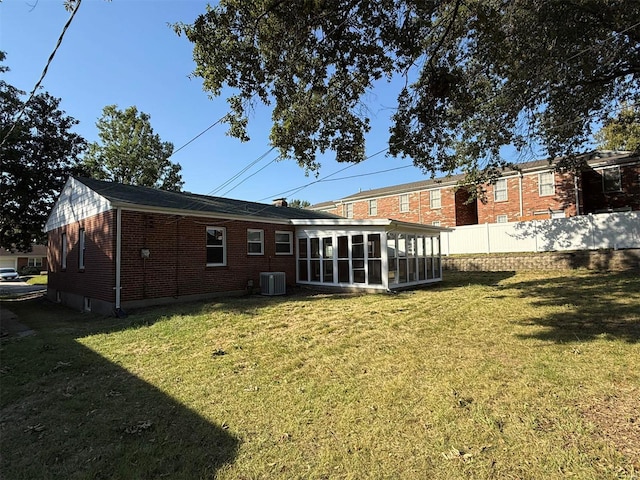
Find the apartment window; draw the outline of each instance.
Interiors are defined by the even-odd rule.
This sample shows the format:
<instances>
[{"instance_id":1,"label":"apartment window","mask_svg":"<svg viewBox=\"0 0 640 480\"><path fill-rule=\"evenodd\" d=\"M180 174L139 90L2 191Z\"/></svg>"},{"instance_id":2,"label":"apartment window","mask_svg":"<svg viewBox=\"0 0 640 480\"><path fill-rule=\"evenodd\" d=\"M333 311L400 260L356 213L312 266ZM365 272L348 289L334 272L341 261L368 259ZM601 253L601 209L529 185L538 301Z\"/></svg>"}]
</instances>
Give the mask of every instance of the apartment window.
<instances>
[{"instance_id":1,"label":"apartment window","mask_svg":"<svg viewBox=\"0 0 640 480\"><path fill-rule=\"evenodd\" d=\"M33 267L42 267L43 265L43 261L42 257L31 257L33 258L28 258L28 266Z\"/></svg>"},{"instance_id":2,"label":"apartment window","mask_svg":"<svg viewBox=\"0 0 640 480\"><path fill-rule=\"evenodd\" d=\"M62 233L61 238L61 265L62 269L66 269L67 267L67 253L68 249L67 244L67 235L66 233Z\"/></svg>"},{"instance_id":3,"label":"apartment window","mask_svg":"<svg viewBox=\"0 0 640 480\"><path fill-rule=\"evenodd\" d=\"M289 255L293 254L293 233L285 231L275 231L275 237L276 255Z\"/></svg>"},{"instance_id":4,"label":"apartment window","mask_svg":"<svg viewBox=\"0 0 640 480\"><path fill-rule=\"evenodd\" d=\"M247 229L247 251L249 255L264 255L264 231L260 229Z\"/></svg>"},{"instance_id":5,"label":"apartment window","mask_svg":"<svg viewBox=\"0 0 640 480\"><path fill-rule=\"evenodd\" d=\"M497 223L508 223L508 216L506 215L497 215L496 220Z\"/></svg>"},{"instance_id":6,"label":"apartment window","mask_svg":"<svg viewBox=\"0 0 640 480\"><path fill-rule=\"evenodd\" d=\"M226 229L223 227L207 227L206 232L207 237L206 246L206 258L207 266L222 266L226 265Z\"/></svg>"},{"instance_id":7,"label":"apartment window","mask_svg":"<svg viewBox=\"0 0 640 480\"><path fill-rule=\"evenodd\" d=\"M376 216L377 214L377 199L371 199L373 200L369 200L369 216Z\"/></svg>"},{"instance_id":8,"label":"apartment window","mask_svg":"<svg viewBox=\"0 0 640 480\"><path fill-rule=\"evenodd\" d=\"M440 227L441 226L441 222L439 221L432 221L432 226Z\"/></svg>"},{"instance_id":9,"label":"apartment window","mask_svg":"<svg viewBox=\"0 0 640 480\"><path fill-rule=\"evenodd\" d=\"M402 212L409 212L409 196L408 194L404 194L399 196L399 211Z\"/></svg>"},{"instance_id":10,"label":"apartment window","mask_svg":"<svg viewBox=\"0 0 640 480\"><path fill-rule=\"evenodd\" d=\"M622 190L620 168L619 166L612 167L602 170L603 192L617 192Z\"/></svg>"},{"instance_id":11,"label":"apartment window","mask_svg":"<svg viewBox=\"0 0 640 480\"><path fill-rule=\"evenodd\" d=\"M79 253L79 269L84 269L85 267L85 229L80 229L79 234L79 245L78 249Z\"/></svg>"},{"instance_id":12,"label":"apartment window","mask_svg":"<svg viewBox=\"0 0 640 480\"><path fill-rule=\"evenodd\" d=\"M353 203L349 203L345 204L345 216L348 218L353 218L354 214L354 207Z\"/></svg>"},{"instance_id":13,"label":"apartment window","mask_svg":"<svg viewBox=\"0 0 640 480\"><path fill-rule=\"evenodd\" d=\"M539 173L538 177L539 195L544 196L555 195L555 181L553 172L543 172Z\"/></svg>"},{"instance_id":14,"label":"apartment window","mask_svg":"<svg viewBox=\"0 0 640 480\"><path fill-rule=\"evenodd\" d=\"M508 199L507 188L507 179L500 179L496 181L494 188L494 201L505 201Z\"/></svg>"},{"instance_id":15,"label":"apartment window","mask_svg":"<svg viewBox=\"0 0 640 480\"><path fill-rule=\"evenodd\" d=\"M440 209L441 207L441 191L439 188L438 190L434 190L430 191L430 208L433 209Z\"/></svg>"}]
</instances>

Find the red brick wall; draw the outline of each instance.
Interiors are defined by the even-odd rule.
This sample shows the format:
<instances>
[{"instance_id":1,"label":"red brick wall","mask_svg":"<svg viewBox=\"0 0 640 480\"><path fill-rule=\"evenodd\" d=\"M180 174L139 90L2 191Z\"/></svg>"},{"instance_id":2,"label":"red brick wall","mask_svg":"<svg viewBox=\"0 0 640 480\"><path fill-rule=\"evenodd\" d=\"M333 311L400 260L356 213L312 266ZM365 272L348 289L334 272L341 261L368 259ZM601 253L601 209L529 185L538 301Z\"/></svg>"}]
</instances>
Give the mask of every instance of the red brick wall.
<instances>
[{"instance_id":1,"label":"red brick wall","mask_svg":"<svg viewBox=\"0 0 640 480\"><path fill-rule=\"evenodd\" d=\"M53 230L48 235L49 242L48 257L48 289L74 293L83 296L111 302L115 301L115 294L113 288L115 284L115 267L114 263L115 245L114 231L115 221L115 212L110 211L89 218L77 223ZM79 267L79 233L81 228L85 228L85 267L82 271ZM62 269L62 250L61 246L62 232L67 234L67 256L66 269Z\"/></svg>"},{"instance_id":2,"label":"red brick wall","mask_svg":"<svg viewBox=\"0 0 640 480\"><path fill-rule=\"evenodd\" d=\"M245 290L250 279L258 289L260 272L273 271L285 271L288 285L295 284L295 255L275 255L275 231L288 231L294 234L292 240L295 249L294 227L289 226L200 218L187 218L168 215L122 211L121 302L159 298ZM109 302L115 302L115 212L108 212L53 231L49 233L49 288ZM227 238L227 266L206 267L206 226L225 226ZM247 254L247 228L264 229L264 255L256 256ZM79 270L78 240L80 228L86 228L85 269ZM61 266L61 235L64 231L67 235L67 267L64 271ZM140 254L143 248L150 249L150 257L144 260Z\"/></svg>"},{"instance_id":3,"label":"red brick wall","mask_svg":"<svg viewBox=\"0 0 640 480\"><path fill-rule=\"evenodd\" d=\"M601 170L590 170L583 172L581 180L582 184L583 198L583 211L580 213L593 213L599 211L629 207L633 210L640 210L640 165L635 165L621 166L620 168L622 187L622 191L618 192L603 192L602 175Z\"/></svg>"},{"instance_id":4,"label":"red brick wall","mask_svg":"<svg viewBox=\"0 0 640 480\"><path fill-rule=\"evenodd\" d=\"M122 302L165 297L247 290L248 281L252 280L255 288L259 287L259 273L269 271L285 271L288 285L295 284L295 255L275 255L275 230L295 232L292 226L199 218L182 217L134 212L123 212L122 261ZM206 226L217 226L226 228L227 256L227 266L206 267ZM247 228L264 229L264 255L247 255ZM141 248L147 248L151 251L148 259L141 258Z\"/></svg>"},{"instance_id":5,"label":"red brick wall","mask_svg":"<svg viewBox=\"0 0 640 480\"><path fill-rule=\"evenodd\" d=\"M550 211L564 210L566 216L572 216L576 214L575 205L575 193L573 177L571 174L563 174L554 172L555 194L540 196L539 191L539 173L523 175L521 180L522 188L522 216L520 216L520 180L518 176L507 177L507 199L503 201L494 201L495 186L490 184L484 187L487 202L478 202L478 223L496 223L498 215L506 215L509 222L548 219L552 216Z\"/></svg>"},{"instance_id":6,"label":"red brick wall","mask_svg":"<svg viewBox=\"0 0 640 480\"><path fill-rule=\"evenodd\" d=\"M442 187L441 192L441 208L430 209L430 191L409 192L409 209L405 212L400 212L400 194L385 196L377 198L377 215L369 216L369 199L353 201L353 218L358 219L383 218L423 224L431 224L435 221L441 222L441 226L455 226L457 209L455 199L455 190L451 187ZM336 213L346 217L346 203L337 209Z\"/></svg>"}]
</instances>

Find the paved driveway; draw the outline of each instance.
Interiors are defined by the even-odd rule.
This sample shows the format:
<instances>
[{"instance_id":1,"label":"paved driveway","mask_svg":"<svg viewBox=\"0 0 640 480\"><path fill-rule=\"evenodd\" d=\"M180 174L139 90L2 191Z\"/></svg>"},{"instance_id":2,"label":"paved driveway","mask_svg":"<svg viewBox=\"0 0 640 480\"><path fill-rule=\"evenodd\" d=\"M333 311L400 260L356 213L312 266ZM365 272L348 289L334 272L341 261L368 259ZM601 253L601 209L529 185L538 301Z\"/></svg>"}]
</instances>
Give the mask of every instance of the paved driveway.
<instances>
[{"instance_id":1,"label":"paved driveway","mask_svg":"<svg viewBox=\"0 0 640 480\"><path fill-rule=\"evenodd\" d=\"M43 292L41 293L45 293L47 289L46 285L30 285L25 282L21 280L19 281L4 281L0 282L0 295L5 296L20 296L25 294Z\"/></svg>"}]
</instances>

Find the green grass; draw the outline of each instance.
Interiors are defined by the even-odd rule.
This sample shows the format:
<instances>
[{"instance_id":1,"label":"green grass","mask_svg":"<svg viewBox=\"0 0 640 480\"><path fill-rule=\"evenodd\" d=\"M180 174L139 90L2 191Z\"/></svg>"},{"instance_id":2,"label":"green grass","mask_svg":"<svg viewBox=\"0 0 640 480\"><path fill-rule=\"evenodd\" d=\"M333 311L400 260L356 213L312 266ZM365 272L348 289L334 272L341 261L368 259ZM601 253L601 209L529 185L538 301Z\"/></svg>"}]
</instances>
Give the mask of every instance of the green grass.
<instances>
[{"instance_id":1,"label":"green grass","mask_svg":"<svg viewBox=\"0 0 640 480\"><path fill-rule=\"evenodd\" d=\"M1 344L2 478L113 478L344 479L383 478L414 479L502 478L525 479L554 478L639 478L640 446L640 279L637 274L596 274L585 272L449 274L440 286L392 295L336 295L299 293L284 297L247 297L137 311L124 320L80 314L42 300L2 303L38 333L34 336L5 338Z\"/></svg>"},{"instance_id":2,"label":"green grass","mask_svg":"<svg viewBox=\"0 0 640 480\"><path fill-rule=\"evenodd\" d=\"M32 276L27 279L26 283L32 285L47 285L48 281L48 275L35 275L37 276Z\"/></svg>"}]
</instances>

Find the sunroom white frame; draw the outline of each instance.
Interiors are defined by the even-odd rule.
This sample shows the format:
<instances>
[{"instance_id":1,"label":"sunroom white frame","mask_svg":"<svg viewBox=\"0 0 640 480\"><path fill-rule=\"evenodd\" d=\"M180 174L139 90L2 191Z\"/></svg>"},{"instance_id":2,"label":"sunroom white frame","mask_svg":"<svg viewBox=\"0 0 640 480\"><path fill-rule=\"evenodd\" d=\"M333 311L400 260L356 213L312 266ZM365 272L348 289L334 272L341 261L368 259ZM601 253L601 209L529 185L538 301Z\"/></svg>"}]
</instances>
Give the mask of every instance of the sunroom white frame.
<instances>
[{"instance_id":1,"label":"sunroom white frame","mask_svg":"<svg viewBox=\"0 0 640 480\"><path fill-rule=\"evenodd\" d=\"M449 229L427 225L415 224L387 219L366 220L339 219L335 220L291 220L296 227L296 275L297 283L302 284L329 287L377 290L391 290L402 289L435 282L442 281L442 267L440 241L440 233ZM390 239L399 235L410 243L413 239L413 251L405 256L394 256ZM393 267L393 258L406 260L407 269L415 273L414 278L407 277L403 282L399 277L399 261L395 262L396 266L391 279L389 273L390 258ZM371 255L368 243L369 235L379 235L380 243L379 257ZM338 257L338 238L348 236L348 257ZM339 281L339 261L349 261L349 281ZM363 236L364 259L359 256L354 258L354 237ZM364 282L356 282L354 271L363 269L353 261L363 259ZM420 260L431 267L431 274L419 279ZM375 276L368 270L380 260L380 271L381 281L377 284ZM319 268L319 279L312 280L312 261L319 261L315 266ZM317 243L319 256L312 258L312 239L317 239ZM326 261L328 269L330 277L325 277L325 265ZM302 239L307 241L303 242L306 252L300 250ZM301 270L307 272L307 278L301 278ZM409 267L409 262L413 262L414 268ZM304 262L307 268L301 268Z\"/></svg>"}]
</instances>

